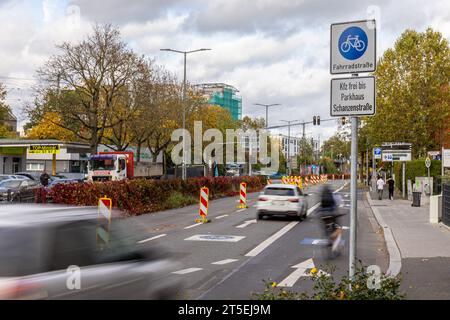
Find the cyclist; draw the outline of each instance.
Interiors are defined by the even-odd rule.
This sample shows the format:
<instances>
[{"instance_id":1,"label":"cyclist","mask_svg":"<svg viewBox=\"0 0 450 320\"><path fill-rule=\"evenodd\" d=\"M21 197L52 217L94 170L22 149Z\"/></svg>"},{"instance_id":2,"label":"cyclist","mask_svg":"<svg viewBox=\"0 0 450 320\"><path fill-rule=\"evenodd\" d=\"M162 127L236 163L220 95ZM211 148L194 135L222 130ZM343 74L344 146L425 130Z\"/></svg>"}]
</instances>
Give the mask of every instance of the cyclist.
<instances>
[{"instance_id":1,"label":"cyclist","mask_svg":"<svg viewBox=\"0 0 450 320\"><path fill-rule=\"evenodd\" d=\"M342 201L340 196L333 194L329 187L326 185L322 188L321 197L321 208L319 212L319 216L323 224L324 232L325 235L329 241L328 245L331 249L330 256L334 257L339 254L339 246L341 242L342 234L342 230L338 222L338 218L344 214L339 213L338 208Z\"/></svg>"}]
</instances>

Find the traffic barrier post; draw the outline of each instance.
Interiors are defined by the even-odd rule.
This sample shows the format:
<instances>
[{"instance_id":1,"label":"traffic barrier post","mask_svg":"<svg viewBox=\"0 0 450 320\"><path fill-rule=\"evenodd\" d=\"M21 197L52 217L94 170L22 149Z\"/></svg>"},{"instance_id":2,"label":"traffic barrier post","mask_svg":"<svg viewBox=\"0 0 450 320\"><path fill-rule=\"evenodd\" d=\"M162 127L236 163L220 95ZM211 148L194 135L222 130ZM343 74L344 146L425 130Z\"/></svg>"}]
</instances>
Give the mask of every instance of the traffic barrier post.
<instances>
[{"instance_id":1,"label":"traffic barrier post","mask_svg":"<svg viewBox=\"0 0 450 320\"><path fill-rule=\"evenodd\" d=\"M195 220L195 222L200 223L204 223L211 222L211 220L207 218L209 203L209 189L206 187L202 187L200 190L199 211L199 215L200 217Z\"/></svg>"},{"instance_id":2,"label":"traffic barrier post","mask_svg":"<svg viewBox=\"0 0 450 320\"><path fill-rule=\"evenodd\" d=\"M111 217L112 213L112 200L106 196L99 198L98 205L98 216L97 223L96 236L97 244L101 249L108 244L109 241Z\"/></svg>"},{"instance_id":3,"label":"traffic barrier post","mask_svg":"<svg viewBox=\"0 0 450 320\"><path fill-rule=\"evenodd\" d=\"M246 189L247 185L245 182L241 182L240 185L240 203L238 207L239 208L241 209L248 208L247 204L247 200L246 195L247 197L247 191Z\"/></svg>"}]
</instances>

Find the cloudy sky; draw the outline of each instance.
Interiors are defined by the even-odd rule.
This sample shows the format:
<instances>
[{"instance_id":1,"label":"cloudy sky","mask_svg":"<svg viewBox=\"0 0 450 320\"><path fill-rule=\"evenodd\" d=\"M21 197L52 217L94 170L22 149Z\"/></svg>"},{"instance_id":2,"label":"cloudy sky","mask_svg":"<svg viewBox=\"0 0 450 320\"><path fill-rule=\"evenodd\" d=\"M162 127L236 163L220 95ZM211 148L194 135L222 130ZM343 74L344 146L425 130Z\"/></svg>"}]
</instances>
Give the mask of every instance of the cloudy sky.
<instances>
[{"instance_id":1,"label":"cloudy sky","mask_svg":"<svg viewBox=\"0 0 450 320\"><path fill-rule=\"evenodd\" d=\"M181 78L183 68L181 55L168 52L160 52L159 48L171 48L181 50L189 50L207 47L213 50L188 55L188 79L191 83L222 82L235 86L243 100L243 114L258 117L265 117L265 109L253 103L279 103L283 105L269 110L269 125L282 124L281 120L311 120L313 115L320 115L322 119L329 118L329 88L331 76L329 72L329 29L331 23L375 18L377 22L377 52L380 57L382 52L393 45L396 38L407 28L423 31L429 25L450 40L450 0L375 1L263 0L64 0L0 0L0 38L2 42L0 53L0 81L6 85L9 93L8 102L23 125L27 118L20 111L23 104L32 100L32 88L36 70L56 51L55 46L63 41L77 41L88 34L94 22L111 23L120 28L123 37L136 52L153 57ZM323 140L331 135L338 127L333 120L318 127L308 126L306 130L308 136ZM300 126L292 129L293 134L300 134Z\"/></svg>"}]
</instances>

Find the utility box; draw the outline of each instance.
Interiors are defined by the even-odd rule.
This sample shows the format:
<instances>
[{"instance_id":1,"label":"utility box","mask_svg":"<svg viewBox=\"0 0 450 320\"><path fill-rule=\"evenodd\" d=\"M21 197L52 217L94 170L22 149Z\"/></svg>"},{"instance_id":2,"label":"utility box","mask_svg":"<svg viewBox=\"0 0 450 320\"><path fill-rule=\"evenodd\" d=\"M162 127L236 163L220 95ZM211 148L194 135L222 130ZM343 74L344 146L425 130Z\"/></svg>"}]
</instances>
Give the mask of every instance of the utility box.
<instances>
[{"instance_id":1,"label":"utility box","mask_svg":"<svg viewBox=\"0 0 450 320\"><path fill-rule=\"evenodd\" d=\"M432 223L439 223L442 217L442 195L437 195L435 196L431 196L430 199L430 218L429 222Z\"/></svg>"}]
</instances>

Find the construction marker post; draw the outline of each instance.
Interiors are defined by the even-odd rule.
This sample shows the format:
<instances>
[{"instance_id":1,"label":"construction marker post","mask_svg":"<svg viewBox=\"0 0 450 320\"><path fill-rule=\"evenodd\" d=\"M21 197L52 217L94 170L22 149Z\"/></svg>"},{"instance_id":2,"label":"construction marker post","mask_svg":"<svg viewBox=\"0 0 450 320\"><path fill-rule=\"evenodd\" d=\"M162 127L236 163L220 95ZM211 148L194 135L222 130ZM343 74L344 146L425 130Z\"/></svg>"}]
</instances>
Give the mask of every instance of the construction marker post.
<instances>
[{"instance_id":1,"label":"construction marker post","mask_svg":"<svg viewBox=\"0 0 450 320\"><path fill-rule=\"evenodd\" d=\"M99 198L98 205L98 214L96 234L97 245L101 248L105 247L109 241L110 229L112 210L112 199L105 197Z\"/></svg>"},{"instance_id":2,"label":"construction marker post","mask_svg":"<svg viewBox=\"0 0 450 320\"><path fill-rule=\"evenodd\" d=\"M245 182L241 182L240 185L240 201L238 208L242 209L247 208L248 208L247 203L247 185Z\"/></svg>"},{"instance_id":3,"label":"construction marker post","mask_svg":"<svg viewBox=\"0 0 450 320\"><path fill-rule=\"evenodd\" d=\"M200 190L199 211L199 215L200 217L195 220L195 222L200 223L204 223L211 222L211 220L207 219L208 210L209 202L209 189L206 187L202 187Z\"/></svg>"}]
</instances>

